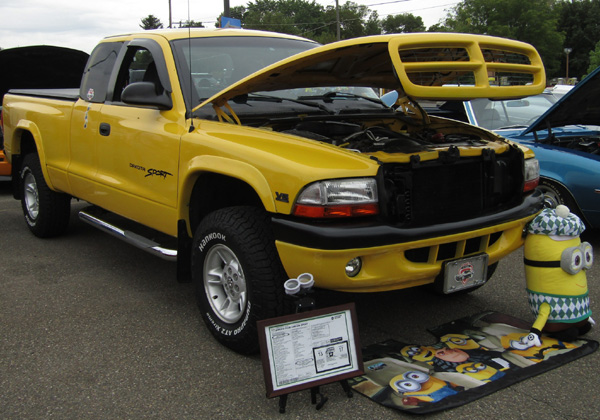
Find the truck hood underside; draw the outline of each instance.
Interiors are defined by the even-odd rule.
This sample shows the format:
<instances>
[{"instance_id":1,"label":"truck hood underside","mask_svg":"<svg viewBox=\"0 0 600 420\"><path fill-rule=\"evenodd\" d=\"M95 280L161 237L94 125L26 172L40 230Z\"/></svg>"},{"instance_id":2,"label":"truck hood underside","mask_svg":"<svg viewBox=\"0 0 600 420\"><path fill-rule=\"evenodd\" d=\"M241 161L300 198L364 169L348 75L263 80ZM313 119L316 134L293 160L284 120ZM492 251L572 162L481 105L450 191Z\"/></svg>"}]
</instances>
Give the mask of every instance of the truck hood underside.
<instances>
[{"instance_id":1,"label":"truck hood underside","mask_svg":"<svg viewBox=\"0 0 600 420\"><path fill-rule=\"evenodd\" d=\"M342 41L315 48L280 61L244 78L200 104L194 111L210 103L219 107L237 96L258 92L313 87L340 86L358 86L400 90L409 97L428 99L454 99L465 100L482 97L501 98L518 98L540 93L545 86L545 75L541 58L535 49L527 44L516 41L480 35L420 33L372 36ZM495 84L490 82L490 74L511 76L510 84ZM468 80L470 85L460 85L452 84L462 79Z\"/></svg>"}]
</instances>

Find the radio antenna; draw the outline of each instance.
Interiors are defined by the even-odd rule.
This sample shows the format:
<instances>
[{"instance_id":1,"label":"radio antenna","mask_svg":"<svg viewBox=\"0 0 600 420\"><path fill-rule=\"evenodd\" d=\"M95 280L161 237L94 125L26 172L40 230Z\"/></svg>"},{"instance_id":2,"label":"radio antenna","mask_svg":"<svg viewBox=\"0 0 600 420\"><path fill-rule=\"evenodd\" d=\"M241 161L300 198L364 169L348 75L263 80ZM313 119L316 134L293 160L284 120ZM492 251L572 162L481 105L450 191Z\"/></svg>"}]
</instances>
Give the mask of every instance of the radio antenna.
<instances>
[{"instance_id":1,"label":"radio antenna","mask_svg":"<svg viewBox=\"0 0 600 420\"><path fill-rule=\"evenodd\" d=\"M187 1L188 9L188 45L189 67L189 76L190 96L189 94L190 102L190 109L193 109L192 101L194 85L193 86L192 66L193 60L192 60L191 37L191 28L190 5L190 0ZM195 128L193 121L193 113L194 112L190 111L190 124L189 133L193 132Z\"/></svg>"}]
</instances>

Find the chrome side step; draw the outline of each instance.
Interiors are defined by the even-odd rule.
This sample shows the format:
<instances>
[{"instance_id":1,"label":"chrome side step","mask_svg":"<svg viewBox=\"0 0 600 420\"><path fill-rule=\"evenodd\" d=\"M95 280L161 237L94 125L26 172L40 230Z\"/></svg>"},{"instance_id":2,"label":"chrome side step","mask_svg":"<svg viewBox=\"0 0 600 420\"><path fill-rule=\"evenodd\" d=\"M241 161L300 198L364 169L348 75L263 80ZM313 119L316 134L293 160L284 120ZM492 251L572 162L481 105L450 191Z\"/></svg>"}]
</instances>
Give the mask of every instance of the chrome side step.
<instances>
[{"instance_id":1,"label":"chrome side step","mask_svg":"<svg viewBox=\"0 0 600 420\"><path fill-rule=\"evenodd\" d=\"M159 243L131 231L122 229L113 224L101 219L98 216L91 214L95 208L87 208L79 212L79 217L82 221L91 225L124 241L138 248L168 261L177 261L177 250L162 247Z\"/></svg>"}]
</instances>

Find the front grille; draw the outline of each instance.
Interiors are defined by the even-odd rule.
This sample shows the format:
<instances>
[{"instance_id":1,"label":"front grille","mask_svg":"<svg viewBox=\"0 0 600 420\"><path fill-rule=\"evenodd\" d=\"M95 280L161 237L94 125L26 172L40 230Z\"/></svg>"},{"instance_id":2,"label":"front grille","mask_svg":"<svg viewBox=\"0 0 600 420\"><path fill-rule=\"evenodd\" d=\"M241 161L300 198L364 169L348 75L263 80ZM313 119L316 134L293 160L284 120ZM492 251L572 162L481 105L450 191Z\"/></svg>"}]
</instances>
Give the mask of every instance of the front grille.
<instances>
[{"instance_id":1,"label":"front grille","mask_svg":"<svg viewBox=\"0 0 600 420\"><path fill-rule=\"evenodd\" d=\"M523 179L523 154L517 147L510 147L508 152L497 155L490 149L485 149L480 157L461 157L458 148L451 148L446 152L440 153L440 158L434 161L421 162L416 155L408 164L383 164L383 188L382 206L384 214L393 225L404 227L417 227L468 220L511 208L522 201Z\"/></svg>"},{"instance_id":2,"label":"front grille","mask_svg":"<svg viewBox=\"0 0 600 420\"><path fill-rule=\"evenodd\" d=\"M472 238L466 240L458 241L427 247L418 248L405 251L405 256L407 260L416 263L433 263L458 258L469 255L485 252L501 238L503 232L498 232L493 234Z\"/></svg>"}]
</instances>

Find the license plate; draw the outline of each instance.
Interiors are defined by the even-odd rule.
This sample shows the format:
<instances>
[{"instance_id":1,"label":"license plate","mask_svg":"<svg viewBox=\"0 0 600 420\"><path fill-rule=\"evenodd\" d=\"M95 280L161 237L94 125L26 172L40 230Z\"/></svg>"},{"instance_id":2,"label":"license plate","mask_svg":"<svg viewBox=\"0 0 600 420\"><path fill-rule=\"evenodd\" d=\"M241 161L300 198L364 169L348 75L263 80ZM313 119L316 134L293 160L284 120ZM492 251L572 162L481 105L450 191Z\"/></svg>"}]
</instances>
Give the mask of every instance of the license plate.
<instances>
[{"instance_id":1,"label":"license plate","mask_svg":"<svg viewBox=\"0 0 600 420\"><path fill-rule=\"evenodd\" d=\"M479 254L473 256L445 262L444 267L444 274L443 293L448 294L484 284L487 280L488 254Z\"/></svg>"}]
</instances>

